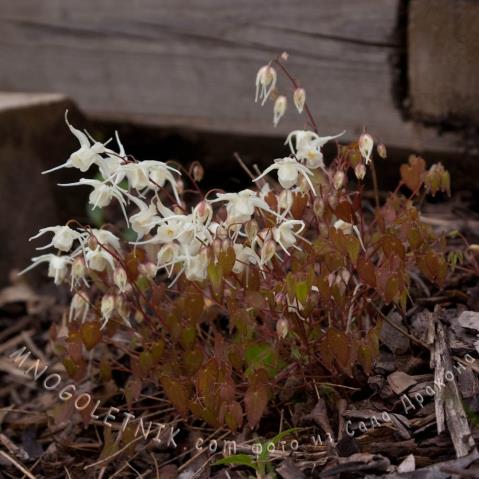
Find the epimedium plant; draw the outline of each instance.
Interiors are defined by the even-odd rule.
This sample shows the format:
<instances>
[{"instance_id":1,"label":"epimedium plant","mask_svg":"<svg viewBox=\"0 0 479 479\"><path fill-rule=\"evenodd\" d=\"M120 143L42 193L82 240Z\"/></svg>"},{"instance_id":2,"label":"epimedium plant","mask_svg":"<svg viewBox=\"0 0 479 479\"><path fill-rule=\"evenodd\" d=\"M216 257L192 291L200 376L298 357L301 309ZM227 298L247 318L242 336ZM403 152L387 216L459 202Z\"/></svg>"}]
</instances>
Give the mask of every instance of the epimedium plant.
<instances>
[{"instance_id":1,"label":"epimedium plant","mask_svg":"<svg viewBox=\"0 0 479 479\"><path fill-rule=\"evenodd\" d=\"M47 262L49 275L57 285L67 284L73 293L69 312L62 327L51 332L68 374L77 381L88 375L88 356L98 357L100 376L104 381L111 379L112 369L119 368L130 375L124 393L130 405L148 385L160 386L179 414L199 418L216 427L223 426L236 431L246 420L251 429L258 424L267 407L290 375L296 376L298 389L332 379L353 378L358 368L369 374L379 350L379 333L386 308L406 311L415 283L444 286L448 273L447 238L435 234L422 222L418 208L424 194L450 193L450 177L440 163L427 169L424 159L414 155L401 167L399 186L380 204L373 160L386 161L386 148L365 132L353 143L340 145L336 140L343 134L321 137L306 100L306 92L289 73L284 54L258 70L256 81L256 102L272 101L275 126L285 113L289 95L279 94L277 73L283 73L292 86L293 106L307 117L308 129L292 131L285 140L291 154L276 160L260 174L251 174L251 187L239 192L201 191L203 168L197 161L189 167L155 161L139 161L126 153L117 135L117 151L73 127L65 114L66 124L81 146L58 168L97 169L97 176L63 186L86 186L92 189L88 200L92 208L105 208L116 201L128 228L135 233L135 240L121 239L125 228L106 224L97 229L71 220L66 225L43 228L33 239L52 232L52 241L38 250L51 247L57 250L33 258L28 269ZM130 358L127 365L110 362L106 354L94 355L106 345L122 349ZM364 178L370 173L375 187L375 205L364 199ZM326 166L321 148L328 142L336 143L335 157Z\"/></svg>"}]
</instances>

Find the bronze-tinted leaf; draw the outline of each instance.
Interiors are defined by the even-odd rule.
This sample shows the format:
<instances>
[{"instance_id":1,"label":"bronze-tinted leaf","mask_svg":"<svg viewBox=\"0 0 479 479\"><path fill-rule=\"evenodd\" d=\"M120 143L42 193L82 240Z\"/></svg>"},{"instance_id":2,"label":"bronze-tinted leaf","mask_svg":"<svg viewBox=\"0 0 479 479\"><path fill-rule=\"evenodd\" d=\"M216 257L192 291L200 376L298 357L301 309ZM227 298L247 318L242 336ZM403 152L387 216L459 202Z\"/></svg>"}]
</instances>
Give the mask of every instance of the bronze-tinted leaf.
<instances>
[{"instance_id":1,"label":"bronze-tinted leaf","mask_svg":"<svg viewBox=\"0 0 479 479\"><path fill-rule=\"evenodd\" d=\"M188 409L189 395L187 389L184 384L180 381L174 378L164 375L160 377L160 381L167 397L176 409L181 416L186 416Z\"/></svg>"},{"instance_id":2,"label":"bronze-tinted leaf","mask_svg":"<svg viewBox=\"0 0 479 479\"><path fill-rule=\"evenodd\" d=\"M83 343L88 351L94 348L99 342L101 340L102 334L100 330L100 323L97 321L88 321L83 323L81 327L80 332Z\"/></svg>"},{"instance_id":3,"label":"bronze-tinted leaf","mask_svg":"<svg viewBox=\"0 0 479 479\"><path fill-rule=\"evenodd\" d=\"M267 385L263 383L255 382L248 387L245 396L245 405L247 418L249 427L252 429L257 426L266 408L268 401L269 391Z\"/></svg>"}]
</instances>

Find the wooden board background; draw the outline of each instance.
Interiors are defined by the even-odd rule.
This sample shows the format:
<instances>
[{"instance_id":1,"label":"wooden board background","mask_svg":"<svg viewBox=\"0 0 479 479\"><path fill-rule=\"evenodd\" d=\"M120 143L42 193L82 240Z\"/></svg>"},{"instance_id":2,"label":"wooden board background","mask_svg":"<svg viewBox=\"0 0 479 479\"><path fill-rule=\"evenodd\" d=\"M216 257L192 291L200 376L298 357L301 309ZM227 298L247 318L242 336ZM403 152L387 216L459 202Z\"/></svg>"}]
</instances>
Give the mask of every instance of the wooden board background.
<instances>
[{"instance_id":1,"label":"wooden board background","mask_svg":"<svg viewBox=\"0 0 479 479\"><path fill-rule=\"evenodd\" d=\"M258 68L283 50L290 54L290 68L301 80L317 118L321 133L329 135L347 129L349 139L361 132L363 126L389 145L417 150L458 150L457 137L450 135L438 136L437 131L403 119L395 103L393 92L396 75L390 59L405 50L405 40L396 34L400 0L278 0L263 2L256 0L24 0L20 1L0 0L0 90L60 92L72 97L87 113L104 118L138 121L158 125L178 125L210 130L250 134L286 134L290 129L301 128L305 122L290 108L286 118L275 131L272 125L272 104L261 108L254 104L254 78Z\"/></svg>"}]
</instances>

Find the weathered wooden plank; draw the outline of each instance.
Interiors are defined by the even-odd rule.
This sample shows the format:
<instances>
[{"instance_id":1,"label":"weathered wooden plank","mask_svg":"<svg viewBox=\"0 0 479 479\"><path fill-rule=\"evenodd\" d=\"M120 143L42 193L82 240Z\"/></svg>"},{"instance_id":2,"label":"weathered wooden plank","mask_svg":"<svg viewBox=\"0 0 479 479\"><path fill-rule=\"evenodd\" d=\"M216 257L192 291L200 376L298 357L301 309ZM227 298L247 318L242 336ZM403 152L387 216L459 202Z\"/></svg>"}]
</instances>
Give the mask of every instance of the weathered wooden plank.
<instances>
[{"instance_id":1,"label":"weathered wooden plank","mask_svg":"<svg viewBox=\"0 0 479 479\"><path fill-rule=\"evenodd\" d=\"M11 90L44 91L59 91L69 95L88 113L109 118L127 118L157 125L182 125L212 130L246 133L282 134L305 123L291 109L276 131L271 127L272 105L262 108L252 102L256 69L284 49L290 53L290 68L301 78L322 133L328 134L347 129L350 137L359 133L364 126L388 144L407 148L445 150L456 147L453 137L438 137L435 131L404 121L394 102L393 91L394 73L389 59L406 46L395 35L399 0L320 0L279 0L270 2L209 0L85 0L81 2L65 2L58 0L26 0L19 2L0 0L0 88ZM280 86L287 91L288 85L283 81Z\"/></svg>"},{"instance_id":2,"label":"weathered wooden plank","mask_svg":"<svg viewBox=\"0 0 479 479\"><path fill-rule=\"evenodd\" d=\"M409 78L412 114L419 118L438 123L470 123L479 124L479 59L478 55L479 39L479 2L472 0L415 0L410 3L408 31L409 45Z\"/></svg>"},{"instance_id":3,"label":"weathered wooden plank","mask_svg":"<svg viewBox=\"0 0 479 479\"><path fill-rule=\"evenodd\" d=\"M0 205L2 205L2 220L0 224L0 286L8 284L8 274L12 268L22 268L28 265L31 257L39 253L28 239L42 227L53 225L68 220L73 211L82 211L86 202L86 191L78 191L74 195L56 186L55 182L70 181L78 175L71 171L58 172L54 175L41 175L42 171L64 162L75 146L76 140L67 134L54 135L54 132L66 131L63 118L65 109L70 109L71 115L77 119L79 114L72 102L62 95L48 94L25 94L0 92Z\"/></svg>"}]
</instances>

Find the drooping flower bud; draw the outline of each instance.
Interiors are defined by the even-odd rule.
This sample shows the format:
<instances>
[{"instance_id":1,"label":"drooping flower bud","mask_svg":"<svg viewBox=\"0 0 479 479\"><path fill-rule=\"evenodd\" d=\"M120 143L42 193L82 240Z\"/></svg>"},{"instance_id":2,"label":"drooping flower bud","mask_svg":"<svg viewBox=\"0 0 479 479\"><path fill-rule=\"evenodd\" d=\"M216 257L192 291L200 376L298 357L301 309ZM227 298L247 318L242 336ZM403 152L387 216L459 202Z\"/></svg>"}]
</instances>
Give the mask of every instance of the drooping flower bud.
<instances>
[{"instance_id":1,"label":"drooping flower bud","mask_svg":"<svg viewBox=\"0 0 479 479\"><path fill-rule=\"evenodd\" d=\"M220 238L216 238L213 240L212 247L215 258L218 258L222 250L222 241Z\"/></svg>"},{"instance_id":2,"label":"drooping flower bud","mask_svg":"<svg viewBox=\"0 0 479 479\"><path fill-rule=\"evenodd\" d=\"M114 272L113 275L113 280L114 284L119 288L120 293L124 293L127 290L128 286L128 279L126 271L121 267L117 267Z\"/></svg>"},{"instance_id":3,"label":"drooping flower bud","mask_svg":"<svg viewBox=\"0 0 479 479\"><path fill-rule=\"evenodd\" d=\"M227 238L222 241L222 245L221 246L223 251L227 251L229 248L233 247L233 245L232 241L228 238Z\"/></svg>"},{"instance_id":4,"label":"drooping flower bud","mask_svg":"<svg viewBox=\"0 0 479 479\"><path fill-rule=\"evenodd\" d=\"M95 250L98 246L98 242L96 238L92 234L88 239L88 248L91 250Z\"/></svg>"},{"instance_id":5,"label":"drooping flower bud","mask_svg":"<svg viewBox=\"0 0 479 479\"><path fill-rule=\"evenodd\" d=\"M324 201L318 196L319 197L315 197L313 204L313 211L318 218L320 218L323 216L325 207Z\"/></svg>"},{"instance_id":6,"label":"drooping flower bud","mask_svg":"<svg viewBox=\"0 0 479 479\"><path fill-rule=\"evenodd\" d=\"M289 330L289 324L287 319L285 318L281 318L277 321L276 326L276 330L277 334L280 339L284 339L287 335Z\"/></svg>"},{"instance_id":7,"label":"drooping flower bud","mask_svg":"<svg viewBox=\"0 0 479 479\"><path fill-rule=\"evenodd\" d=\"M204 200L199 203L198 203L194 209L194 213L196 217L197 218L204 224L211 220L211 219L213 215L213 209L210 203Z\"/></svg>"},{"instance_id":8,"label":"drooping flower bud","mask_svg":"<svg viewBox=\"0 0 479 479\"><path fill-rule=\"evenodd\" d=\"M304 89L302 88L296 88L294 92L293 97L294 104L296 108L300 114L303 112L304 107L306 98L306 94Z\"/></svg>"},{"instance_id":9,"label":"drooping flower bud","mask_svg":"<svg viewBox=\"0 0 479 479\"><path fill-rule=\"evenodd\" d=\"M369 163L371 159L371 155L373 150L374 142L372 136L366 133L363 133L359 138L358 143L359 149L361 154L366 161L366 164L370 164Z\"/></svg>"},{"instance_id":10,"label":"drooping flower bud","mask_svg":"<svg viewBox=\"0 0 479 479\"><path fill-rule=\"evenodd\" d=\"M72 284L76 284L79 280L84 278L86 274L86 269L85 262L83 257L78 257L73 261L71 269L71 274Z\"/></svg>"},{"instance_id":11,"label":"drooping flower bud","mask_svg":"<svg viewBox=\"0 0 479 479\"><path fill-rule=\"evenodd\" d=\"M101 302L101 306L100 310L102 315L103 323L100 329L103 329L111 318L115 309L115 297L111 294L105 294L102 298Z\"/></svg>"},{"instance_id":12,"label":"drooping flower bud","mask_svg":"<svg viewBox=\"0 0 479 479\"><path fill-rule=\"evenodd\" d=\"M290 189L284 189L286 190L282 190L279 196L279 207L283 209L289 210L292 207L294 199L293 194Z\"/></svg>"},{"instance_id":13,"label":"drooping flower bud","mask_svg":"<svg viewBox=\"0 0 479 479\"><path fill-rule=\"evenodd\" d=\"M424 182L426 189L426 191L434 196L439 190L450 195L450 176L448 171L444 169L443 165L440 162L431 166L425 176Z\"/></svg>"},{"instance_id":14,"label":"drooping flower bud","mask_svg":"<svg viewBox=\"0 0 479 479\"><path fill-rule=\"evenodd\" d=\"M204 169L203 167L200 163L196 162L192 169L192 176L195 182L199 182L203 179L204 175Z\"/></svg>"},{"instance_id":15,"label":"drooping flower bud","mask_svg":"<svg viewBox=\"0 0 479 479\"><path fill-rule=\"evenodd\" d=\"M281 95L279 96L278 96L275 102L273 112L273 124L276 128L280 120L284 115L286 111L287 105L287 100L285 96Z\"/></svg>"},{"instance_id":16,"label":"drooping flower bud","mask_svg":"<svg viewBox=\"0 0 479 479\"><path fill-rule=\"evenodd\" d=\"M116 311L121 319L123 320L126 325L131 327L131 322L130 324L129 318L131 313L131 309L127 302L127 301L124 300L123 296L117 296L115 299L115 305Z\"/></svg>"},{"instance_id":17,"label":"drooping flower bud","mask_svg":"<svg viewBox=\"0 0 479 479\"><path fill-rule=\"evenodd\" d=\"M338 204L338 199L337 194L333 193L335 194L330 194L329 198L328 199L328 203L331 208L331 209L335 210Z\"/></svg>"},{"instance_id":18,"label":"drooping flower bud","mask_svg":"<svg viewBox=\"0 0 479 479\"><path fill-rule=\"evenodd\" d=\"M387 153L386 146L382 143L381 143L377 145L377 150L378 154L382 159L386 159L387 157Z\"/></svg>"},{"instance_id":19,"label":"drooping flower bud","mask_svg":"<svg viewBox=\"0 0 479 479\"><path fill-rule=\"evenodd\" d=\"M260 256L260 264L263 265L267 263L272 259L275 254L276 250L276 244L273 240L269 239L264 242L264 243L261 249Z\"/></svg>"},{"instance_id":20,"label":"drooping flower bud","mask_svg":"<svg viewBox=\"0 0 479 479\"><path fill-rule=\"evenodd\" d=\"M363 180L366 174L366 168L364 164L363 163L359 163L354 169L355 175L358 180Z\"/></svg>"},{"instance_id":21,"label":"drooping flower bud","mask_svg":"<svg viewBox=\"0 0 479 479\"><path fill-rule=\"evenodd\" d=\"M184 190L184 183L181 179L177 179L176 182L176 189L179 195L183 194Z\"/></svg>"},{"instance_id":22,"label":"drooping flower bud","mask_svg":"<svg viewBox=\"0 0 479 479\"><path fill-rule=\"evenodd\" d=\"M259 229L258 222L257 224L256 220L252 219L245 224L245 232L247 237L251 244L253 242L256 237L258 233Z\"/></svg>"},{"instance_id":23,"label":"drooping flower bud","mask_svg":"<svg viewBox=\"0 0 479 479\"><path fill-rule=\"evenodd\" d=\"M85 319L89 309L89 305L88 296L86 292L82 291L79 291L74 294L70 304L69 317L69 321L75 320L81 316L81 322L83 323Z\"/></svg>"},{"instance_id":24,"label":"drooping flower bud","mask_svg":"<svg viewBox=\"0 0 479 479\"><path fill-rule=\"evenodd\" d=\"M261 105L263 106L271 93L276 86L277 76L275 69L269 65L265 65L258 70L256 77L256 87L255 102L262 99Z\"/></svg>"},{"instance_id":25,"label":"drooping flower bud","mask_svg":"<svg viewBox=\"0 0 479 479\"><path fill-rule=\"evenodd\" d=\"M334 175L333 180L334 189L339 190L345 185L346 180L346 176L343 171L337 171Z\"/></svg>"},{"instance_id":26,"label":"drooping flower bud","mask_svg":"<svg viewBox=\"0 0 479 479\"><path fill-rule=\"evenodd\" d=\"M158 269L156 265L155 264L151 262L146 262L148 263L143 263L139 265L138 270L141 274L150 279L151 279L155 278Z\"/></svg>"}]
</instances>

